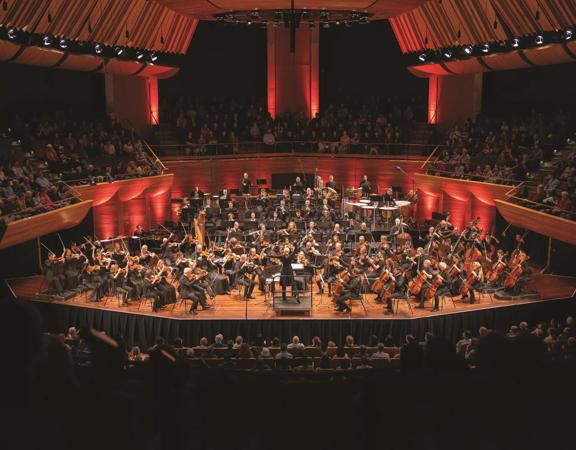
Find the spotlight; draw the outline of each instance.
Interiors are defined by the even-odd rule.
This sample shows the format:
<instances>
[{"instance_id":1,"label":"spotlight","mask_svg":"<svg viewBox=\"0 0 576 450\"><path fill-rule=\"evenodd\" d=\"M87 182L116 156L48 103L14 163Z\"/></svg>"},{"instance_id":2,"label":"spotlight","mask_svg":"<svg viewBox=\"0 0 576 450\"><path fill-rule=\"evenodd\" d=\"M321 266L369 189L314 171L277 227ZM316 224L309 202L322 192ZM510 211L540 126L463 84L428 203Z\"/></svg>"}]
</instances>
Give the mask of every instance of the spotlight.
<instances>
[{"instance_id":1,"label":"spotlight","mask_svg":"<svg viewBox=\"0 0 576 450\"><path fill-rule=\"evenodd\" d=\"M418 58L421 62L426 62L427 58L427 57L426 53L423 53L419 55Z\"/></svg>"},{"instance_id":2,"label":"spotlight","mask_svg":"<svg viewBox=\"0 0 576 450\"><path fill-rule=\"evenodd\" d=\"M452 58L452 54L453 55L451 50L447 49L443 51L443 56L448 59Z\"/></svg>"},{"instance_id":3,"label":"spotlight","mask_svg":"<svg viewBox=\"0 0 576 450\"><path fill-rule=\"evenodd\" d=\"M330 27L330 23L326 22L322 24L322 27L325 29L329 29Z\"/></svg>"},{"instance_id":4,"label":"spotlight","mask_svg":"<svg viewBox=\"0 0 576 450\"><path fill-rule=\"evenodd\" d=\"M573 38L574 32L572 29L566 29L562 34L562 38L567 41L571 40Z\"/></svg>"},{"instance_id":5,"label":"spotlight","mask_svg":"<svg viewBox=\"0 0 576 450\"><path fill-rule=\"evenodd\" d=\"M7 31L7 35L10 40L12 40L16 39L17 35L17 32L15 28L9 28Z\"/></svg>"},{"instance_id":6,"label":"spotlight","mask_svg":"<svg viewBox=\"0 0 576 450\"><path fill-rule=\"evenodd\" d=\"M520 40L517 38L513 38L511 41L511 47L514 48L518 48L520 44Z\"/></svg>"},{"instance_id":7,"label":"spotlight","mask_svg":"<svg viewBox=\"0 0 576 450\"><path fill-rule=\"evenodd\" d=\"M97 54L102 54L103 52L103 46L100 44L98 43L94 45L94 52Z\"/></svg>"},{"instance_id":8,"label":"spotlight","mask_svg":"<svg viewBox=\"0 0 576 450\"><path fill-rule=\"evenodd\" d=\"M249 20L247 23L248 26L251 26L252 25L252 21Z\"/></svg>"},{"instance_id":9,"label":"spotlight","mask_svg":"<svg viewBox=\"0 0 576 450\"><path fill-rule=\"evenodd\" d=\"M138 51L136 54L136 59L139 60L143 59L144 57L144 53L142 51Z\"/></svg>"},{"instance_id":10,"label":"spotlight","mask_svg":"<svg viewBox=\"0 0 576 450\"><path fill-rule=\"evenodd\" d=\"M155 53L151 53L150 55L150 59L153 63L154 62L158 59L158 57Z\"/></svg>"},{"instance_id":11,"label":"spotlight","mask_svg":"<svg viewBox=\"0 0 576 450\"><path fill-rule=\"evenodd\" d=\"M544 42L544 36L542 35L537 35L534 40L535 44L538 45L542 45Z\"/></svg>"},{"instance_id":12,"label":"spotlight","mask_svg":"<svg viewBox=\"0 0 576 450\"><path fill-rule=\"evenodd\" d=\"M68 43L66 39L61 39L60 38L59 43L60 48L65 49L68 47Z\"/></svg>"},{"instance_id":13,"label":"spotlight","mask_svg":"<svg viewBox=\"0 0 576 450\"><path fill-rule=\"evenodd\" d=\"M490 44L486 43L482 45L481 49L482 53L489 53L490 49Z\"/></svg>"},{"instance_id":14,"label":"spotlight","mask_svg":"<svg viewBox=\"0 0 576 450\"><path fill-rule=\"evenodd\" d=\"M44 46L50 46L52 43L52 39L51 37L46 35L46 36L43 37L42 41Z\"/></svg>"},{"instance_id":15,"label":"spotlight","mask_svg":"<svg viewBox=\"0 0 576 450\"><path fill-rule=\"evenodd\" d=\"M117 47L114 49L114 53L117 55L115 56L121 56L123 54L124 50L122 47Z\"/></svg>"},{"instance_id":16,"label":"spotlight","mask_svg":"<svg viewBox=\"0 0 576 450\"><path fill-rule=\"evenodd\" d=\"M471 55L473 51L473 47L471 45L467 45L463 47L463 51L465 55Z\"/></svg>"}]
</instances>

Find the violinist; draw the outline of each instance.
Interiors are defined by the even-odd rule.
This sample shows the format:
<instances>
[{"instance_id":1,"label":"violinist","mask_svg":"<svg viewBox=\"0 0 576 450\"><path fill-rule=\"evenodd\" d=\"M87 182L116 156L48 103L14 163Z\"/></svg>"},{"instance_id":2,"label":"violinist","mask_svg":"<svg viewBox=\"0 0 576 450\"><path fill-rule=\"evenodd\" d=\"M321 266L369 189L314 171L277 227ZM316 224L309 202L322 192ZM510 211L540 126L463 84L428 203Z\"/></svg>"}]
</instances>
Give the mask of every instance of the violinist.
<instances>
[{"instance_id":1,"label":"violinist","mask_svg":"<svg viewBox=\"0 0 576 450\"><path fill-rule=\"evenodd\" d=\"M104 256L104 253L100 250L94 255L94 263L93 268L95 269L89 272L91 277L90 280L90 284L95 288L90 301L96 302L100 301L106 294L108 289L109 271L112 261L112 259Z\"/></svg>"},{"instance_id":2,"label":"violinist","mask_svg":"<svg viewBox=\"0 0 576 450\"><path fill-rule=\"evenodd\" d=\"M251 295L255 286L256 268L257 267L254 263L249 260L247 255L241 255L238 264L238 268L235 274L235 282L245 287L243 299L247 301L255 298Z\"/></svg>"},{"instance_id":3,"label":"violinist","mask_svg":"<svg viewBox=\"0 0 576 450\"><path fill-rule=\"evenodd\" d=\"M65 286L67 290L73 290L77 288L79 284L79 276L88 260L86 258L82 253L75 253L70 249L66 249L64 254L63 267L63 271L66 281Z\"/></svg>"},{"instance_id":4,"label":"violinist","mask_svg":"<svg viewBox=\"0 0 576 450\"><path fill-rule=\"evenodd\" d=\"M122 301L121 306L129 306L128 300L132 292L132 288L128 285L126 280L128 273L128 266L122 269L115 262L110 265L109 290L113 294L119 293L121 297Z\"/></svg>"},{"instance_id":5,"label":"violinist","mask_svg":"<svg viewBox=\"0 0 576 450\"><path fill-rule=\"evenodd\" d=\"M166 280L171 274L172 269L170 267L166 266L163 260L158 260L154 273L154 275L150 281L156 288L156 290L160 298L160 303L164 305L176 302L176 291L174 287Z\"/></svg>"},{"instance_id":6,"label":"violinist","mask_svg":"<svg viewBox=\"0 0 576 450\"><path fill-rule=\"evenodd\" d=\"M154 272L150 269L146 269L143 279L143 298L151 298L153 301L152 311L156 312L160 311L164 305L163 304L160 298L159 290L157 286L154 282Z\"/></svg>"},{"instance_id":7,"label":"violinist","mask_svg":"<svg viewBox=\"0 0 576 450\"><path fill-rule=\"evenodd\" d=\"M131 289L131 299L135 299L134 300L142 298L144 293L144 282L143 275L144 267L140 265L137 261L136 257L129 257L127 265L128 269L127 284Z\"/></svg>"},{"instance_id":8,"label":"violinist","mask_svg":"<svg viewBox=\"0 0 576 450\"><path fill-rule=\"evenodd\" d=\"M350 273L350 277L349 281L345 282L342 281L343 290L336 300L337 307L335 311L339 312L348 313L352 312L351 306L346 303L346 300L357 300L361 298L360 289L361 291L361 281L360 277L361 273L358 269L353 269Z\"/></svg>"},{"instance_id":9,"label":"violinist","mask_svg":"<svg viewBox=\"0 0 576 450\"><path fill-rule=\"evenodd\" d=\"M63 272L62 268L64 263L63 257L59 258L51 251L48 255L48 259L44 263L44 274L48 282L49 288L53 290L58 294L60 294L64 291L64 287L66 283L66 277Z\"/></svg>"},{"instance_id":10,"label":"violinist","mask_svg":"<svg viewBox=\"0 0 576 450\"><path fill-rule=\"evenodd\" d=\"M193 273L193 269L189 267L185 268L182 276L179 280L179 288L180 298L183 300L191 300L192 302L191 306L188 312L190 314L198 314L197 310L199 301L199 294L196 288L196 278Z\"/></svg>"}]
</instances>

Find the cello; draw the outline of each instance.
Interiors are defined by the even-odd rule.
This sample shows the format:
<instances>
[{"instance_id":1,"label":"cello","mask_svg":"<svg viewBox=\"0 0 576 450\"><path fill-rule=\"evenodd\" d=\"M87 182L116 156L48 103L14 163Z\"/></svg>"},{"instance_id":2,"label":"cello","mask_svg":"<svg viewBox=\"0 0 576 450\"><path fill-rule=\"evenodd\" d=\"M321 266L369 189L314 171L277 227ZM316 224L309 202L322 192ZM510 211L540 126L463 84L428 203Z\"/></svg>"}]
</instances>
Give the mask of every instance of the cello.
<instances>
[{"instance_id":1,"label":"cello","mask_svg":"<svg viewBox=\"0 0 576 450\"><path fill-rule=\"evenodd\" d=\"M440 275L436 275L436 276L430 284L424 295L425 300L428 300L433 299L438 289L442 284L444 280Z\"/></svg>"},{"instance_id":2,"label":"cello","mask_svg":"<svg viewBox=\"0 0 576 450\"><path fill-rule=\"evenodd\" d=\"M336 277L336 281L333 286L332 289L333 298L333 302L336 303L337 299L342 293L344 289L344 283L346 283L350 280L350 276L347 269L342 270Z\"/></svg>"},{"instance_id":3,"label":"cello","mask_svg":"<svg viewBox=\"0 0 576 450\"><path fill-rule=\"evenodd\" d=\"M428 278L426 272L422 271L423 272L418 272L416 276L408 283L408 293L415 296L419 294L422 289L423 285L427 282Z\"/></svg>"},{"instance_id":4,"label":"cello","mask_svg":"<svg viewBox=\"0 0 576 450\"><path fill-rule=\"evenodd\" d=\"M505 289L510 289L514 287L524 272L523 264L529 257L524 252L520 251L515 265L509 273L505 279L503 285Z\"/></svg>"}]
</instances>

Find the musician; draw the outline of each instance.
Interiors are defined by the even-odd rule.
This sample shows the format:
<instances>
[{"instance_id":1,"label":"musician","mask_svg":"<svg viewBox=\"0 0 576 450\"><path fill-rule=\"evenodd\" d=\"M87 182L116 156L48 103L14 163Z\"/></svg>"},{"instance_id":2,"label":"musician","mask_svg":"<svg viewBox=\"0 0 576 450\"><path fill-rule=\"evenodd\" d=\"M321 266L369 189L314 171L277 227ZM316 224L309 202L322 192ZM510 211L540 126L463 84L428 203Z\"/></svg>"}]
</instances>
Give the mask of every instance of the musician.
<instances>
[{"instance_id":1,"label":"musician","mask_svg":"<svg viewBox=\"0 0 576 450\"><path fill-rule=\"evenodd\" d=\"M243 195L248 195L250 192L251 183L248 176L248 173L244 173L241 182L241 191Z\"/></svg>"},{"instance_id":2,"label":"musician","mask_svg":"<svg viewBox=\"0 0 576 450\"><path fill-rule=\"evenodd\" d=\"M131 299L135 300L143 297L144 289L143 266L137 264L136 259L132 259L132 256L128 260L127 267L128 273L127 280L127 284L131 289Z\"/></svg>"},{"instance_id":3,"label":"musician","mask_svg":"<svg viewBox=\"0 0 576 450\"><path fill-rule=\"evenodd\" d=\"M309 199L305 199L304 207L301 211L304 218L308 220L316 218L315 217L315 213L311 207L311 203Z\"/></svg>"},{"instance_id":4,"label":"musician","mask_svg":"<svg viewBox=\"0 0 576 450\"><path fill-rule=\"evenodd\" d=\"M64 287L66 283L66 277L62 271L63 263L63 258L58 258L52 251L48 255L48 259L44 263L44 274L48 282L49 288L54 290L56 294L60 294L64 291Z\"/></svg>"},{"instance_id":5,"label":"musician","mask_svg":"<svg viewBox=\"0 0 576 450\"><path fill-rule=\"evenodd\" d=\"M163 306L158 293L157 284L152 283L154 275L152 269L147 269L144 274L143 281L143 298L150 298L153 300L153 304L152 308L153 312L157 312L161 310Z\"/></svg>"},{"instance_id":6,"label":"musician","mask_svg":"<svg viewBox=\"0 0 576 450\"><path fill-rule=\"evenodd\" d=\"M392 188L388 188L384 194L383 197L383 206L395 206L396 202L393 195L393 191Z\"/></svg>"},{"instance_id":7,"label":"musician","mask_svg":"<svg viewBox=\"0 0 576 450\"><path fill-rule=\"evenodd\" d=\"M416 308L424 308L425 294L429 286L429 282L433 277L433 270L431 262L429 259L424 259L420 270L417 270L417 275L422 274L426 277L425 285L421 289L419 294L419 304Z\"/></svg>"},{"instance_id":8,"label":"musician","mask_svg":"<svg viewBox=\"0 0 576 450\"><path fill-rule=\"evenodd\" d=\"M329 178L326 184L326 187L333 189L336 191L337 191L337 185L334 180L334 176L333 175L329 175Z\"/></svg>"},{"instance_id":9,"label":"musician","mask_svg":"<svg viewBox=\"0 0 576 450\"><path fill-rule=\"evenodd\" d=\"M157 262L155 270L154 275L151 282L155 287L157 292L160 299L160 302L163 306L167 304L176 303L176 291L174 287L167 281L167 277L170 276L171 268L165 265L164 261L161 259Z\"/></svg>"},{"instance_id":10,"label":"musician","mask_svg":"<svg viewBox=\"0 0 576 450\"><path fill-rule=\"evenodd\" d=\"M361 287L361 281L360 277L361 273L358 269L354 269L350 272L350 278L348 282L342 282L343 289L341 293L336 300L336 303L338 306L335 311L340 312L349 313L353 312L351 306L346 303L346 300L357 300L362 298L360 293Z\"/></svg>"},{"instance_id":11,"label":"musician","mask_svg":"<svg viewBox=\"0 0 576 450\"><path fill-rule=\"evenodd\" d=\"M385 314L388 315L393 314L393 300L398 298L402 298L406 296L406 278L403 270L400 265L396 265L393 270L392 274L395 284L395 288L393 293L388 298L386 303L386 307Z\"/></svg>"},{"instance_id":12,"label":"musician","mask_svg":"<svg viewBox=\"0 0 576 450\"><path fill-rule=\"evenodd\" d=\"M193 269L189 267L184 269L183 276L179 280L179 288L180 298L183 300L191 300L192 304L189 310L189 313L194 315L198 314L197 310L199 301L199 294L195 286L196 284L196 279L193 273Z\"/></svg>"},{"instance_id":13,"label":"musician","mask_svg":"<svg viewBox=\"0 0 576 450\"><path fill-rule=\"evenodd\" d=\"M297 176L292 186L292 194L302 195L304 192L304 186L299 176Z\"/></svg>"},{"instance_id":14,"label":"musician","mask_svg":"<svg viewBox=\"0 0 576 450\"><path fill-rule=\"evenodd\" d=\"M246 254L241 255L238 263L239 267L236 271L235 275L235 279L236 283L241 285L245 287L243 299L247 301L255 298L251 295L255 286L256 268L255 264L248 259Z\"/></svg>"},{"instance_id":15,"label":"musician","mask_svg":"<svg viewBox=\"0 0 576 450\"><path fill-rule=\"evenodd\" d=\"M366 198L370 196L371 190L371 184L369 180L367 175L363 175L363 178L360 184L361 193L362 197Z\"/></svg>"},{"instance_id":16,"label":"musician","mask_svg":"<svg viewBox=\"0 0 576 450\"><path fill-rule=\"evenodd\" d=\"M112 263L110 267L110 277L109 279L110 285L109 289L112 294L119 293L122 299L121 306L127 306L130 304L128 302L130 295L131 297L132 289L128 284L126 279L128 272L127 268L120 269L116 263Z\"/></svg>"},{"instance_id":17,"label":"musician","mask_svg":"<svg viewBox=\"0 0 576 450\"><path fill-rule=\"evenodd\" d=\"M452 237L454 233L454 227L447 219L445 220L441 220L439 224L437 232L441 237L443 239L448 239Z\"/></svg>"},{"instance_id":18,"label":"musician","mask_svg":"<svg viewBox=\"0 0 576 450\"><path fill-rule=\"evenodd\" d=\"M289 216L289 212L287 208L286 207L286 199L281 199L280 202L279 206L276 211L277 215L275 220L279 220L285 222L288 220Z\"/></svg>"},{"instance_id":19,"label":"musician","mask_svg":"<svg viewBox=\"0 0 576 450\"><path fill-rule=\"evenodd\" d=\"M79 284L79 276L88 260L86 258L82 253L75 253L70 249L66 249L64 254L63 267L63 271L65 278L65 286L66 290L70 291L76 289Z\"/></svg>"},{"instance_id":20,"label":"musician","mask_svg":"<svg viewBox=\"0 0 576 450\"><path fill-rule=\"evenodd\" d=\"M204 198L204 192L200 190L199 186L196 185L190 195L190 197L194 199L199 200Z\"/></svg>"},{"instance_id":21,"label":"musician","mask_svg":"<svg viewBox=\"0 0 576 450\"><path fill-rule=\"evenodd\" d=\"M138 224L134 232L133 231L133 236L137 236L137 237L141 238L144 233L144 230L141 224Z\"/></svg>"},{"instance_id":22,"label":"musician","mask_svg":"<svg viewBox=\"0 0 576 450\"><path fill-rule=\"evenodd\" d=\"M469 290L468 294L462 295L462 300L470 296L470 304L475 304L475 293L477 289L481 283L483 279L483 273L481 263L477 261L472 263L470 274L467 274L465 282L472 281L468 286Z\"/></svg>"}]
</instances>

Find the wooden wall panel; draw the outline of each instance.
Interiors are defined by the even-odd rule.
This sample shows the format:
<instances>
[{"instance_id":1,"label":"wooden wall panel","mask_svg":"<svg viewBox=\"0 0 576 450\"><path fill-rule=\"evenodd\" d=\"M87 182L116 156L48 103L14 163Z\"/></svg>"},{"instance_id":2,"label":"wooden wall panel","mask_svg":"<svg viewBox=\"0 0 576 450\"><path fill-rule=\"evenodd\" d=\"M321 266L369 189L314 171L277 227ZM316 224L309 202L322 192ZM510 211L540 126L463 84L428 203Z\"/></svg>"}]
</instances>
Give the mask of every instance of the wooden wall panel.
<instances>
[{"instance_id":1,"label":"wooden wall panel","mask_svg":"<svg viewBox=\"0 0 576 450\"><path fill-rule=\"evenodd\" d=\"M75 226L82 222L90 209L92 201L88 200L41 214L9 223L0 243L0 250L42 236Z\"/></svg>"},{"instance_id":2,"label":"wooden wall panel","mask_svg":"<svg viewBox=\"0 0 576 450\"><path fill-rule=\"evenodd\" d=\"M259 154L243 157L221 157L201 159L173 160L164 157L163 162L174 175L173 197L187 197L197 184L203 192L217 193L223 188L238 189L243 173L248 172L253 184L256 179L267 179L267 187L271 187L271 174L276 173L313 173L317 169L320 176L326 181L330 174L334 174L336 183L340 186L358 186L363 175L367 174L375 189L379 185L381 190L391 186L402 186L405 192L413 187L413 175L421 166L423 161L420 157L414 159L358 155L354 156L341 156L298 154L284 154L280 155ZM401 168L408 176L397 168Z\"/></svg>"},{"instance_id":3,"label":"wooden wall panel","mask_svg":"<svg viewBox=\"0 0 576 450\"><path fill-rule=\"evenodd\" d=\"M498 210L507 222L519 227L574 245L576 245L576 221L573 221L541 212L508 202L496 199L495 203Z\"/></svg>"}]
</instances>

